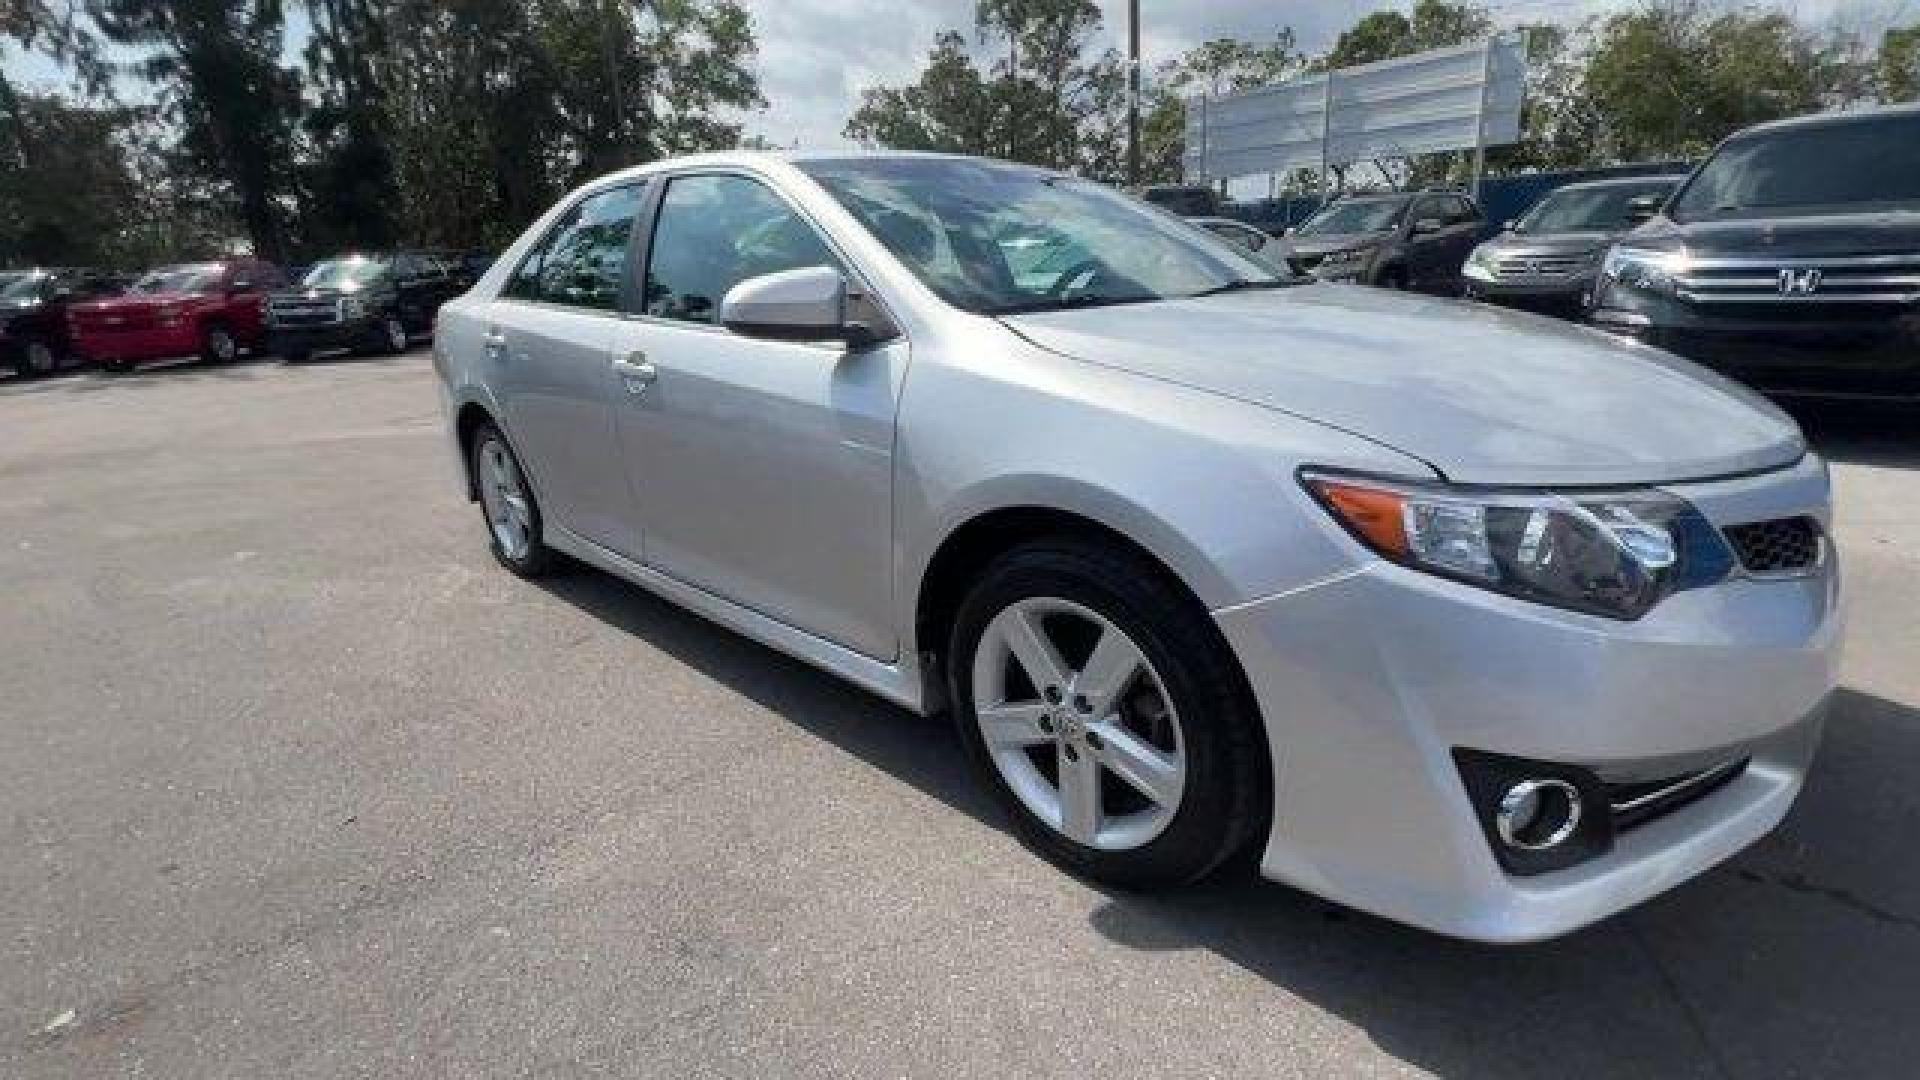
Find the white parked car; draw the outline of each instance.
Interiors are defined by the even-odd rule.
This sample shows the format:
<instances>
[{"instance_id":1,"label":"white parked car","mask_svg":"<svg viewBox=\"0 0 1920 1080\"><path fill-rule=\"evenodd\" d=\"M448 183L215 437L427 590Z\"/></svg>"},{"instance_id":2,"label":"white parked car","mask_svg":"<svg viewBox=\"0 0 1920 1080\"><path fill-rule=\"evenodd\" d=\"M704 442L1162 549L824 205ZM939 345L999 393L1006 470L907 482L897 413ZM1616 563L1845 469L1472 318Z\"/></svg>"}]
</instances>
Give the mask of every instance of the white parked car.
<instances>
[{"instance_id":1,"label":"white parked car","mask_svg":"<svg viewBox=\"0 0 1920 1080\"><path fill-rule=\"evenodd\" d=\"M441 315L435 353L456 444L500 562L520 575L547 571L558 552L602 568L918 711L950 709L979 771L1032 846L1077 873L1136 887L1198 879L1251 845L1266 876L1423 928L1494 941L1567 932L1674 885L1753 842L1780 821L1802 784L1834 677L1841 616L1825 468L1788 418L1754 395L1663 353L1586 330L1453 302L1303 281L1107 188L1045 170L959 157L718 155L658 163L598 180L564 199Z\"/></svg>"}]
</instances>

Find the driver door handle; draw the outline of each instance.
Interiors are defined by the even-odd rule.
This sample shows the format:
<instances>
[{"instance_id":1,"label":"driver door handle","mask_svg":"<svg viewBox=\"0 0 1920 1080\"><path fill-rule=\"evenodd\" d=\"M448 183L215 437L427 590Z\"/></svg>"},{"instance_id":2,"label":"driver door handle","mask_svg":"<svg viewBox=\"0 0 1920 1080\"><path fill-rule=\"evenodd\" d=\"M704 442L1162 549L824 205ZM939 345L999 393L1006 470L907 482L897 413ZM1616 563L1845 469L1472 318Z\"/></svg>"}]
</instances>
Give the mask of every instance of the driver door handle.
<instances>
[{"instance_id":1,"label":"driver door handle","mask_svg":"<svg viewBox=\"0 0 1920 1080\"><path fill-rule=\"evenodd\" d=\"M658 378L657 368L647 360L644 352L635 351L622 358L613 359L611 366L614 372L621 380L629 394L637 396L642 395Z\"/></svg>"}]
</instances>

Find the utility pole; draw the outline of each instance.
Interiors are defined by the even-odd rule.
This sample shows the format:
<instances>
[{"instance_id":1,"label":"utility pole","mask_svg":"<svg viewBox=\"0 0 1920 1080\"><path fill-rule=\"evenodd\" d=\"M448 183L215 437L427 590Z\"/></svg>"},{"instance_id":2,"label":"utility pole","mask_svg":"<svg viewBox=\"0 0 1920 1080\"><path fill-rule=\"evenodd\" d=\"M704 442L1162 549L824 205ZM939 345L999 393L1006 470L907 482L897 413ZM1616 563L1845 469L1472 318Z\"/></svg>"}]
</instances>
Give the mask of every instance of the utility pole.
<instances>
[{"instance_id":1,"label":"utility pole","mask_svg":"<svg viewBox=\"0 0 1920 1080\"><path fill-rule=\"evenodd\" d=\"M1139 0L1129 0L1128 126L1127 143L1127 171L1129 184L1136 185L1141 183L1140 110L1140 23Z\"/></svg>"}]
</instances>

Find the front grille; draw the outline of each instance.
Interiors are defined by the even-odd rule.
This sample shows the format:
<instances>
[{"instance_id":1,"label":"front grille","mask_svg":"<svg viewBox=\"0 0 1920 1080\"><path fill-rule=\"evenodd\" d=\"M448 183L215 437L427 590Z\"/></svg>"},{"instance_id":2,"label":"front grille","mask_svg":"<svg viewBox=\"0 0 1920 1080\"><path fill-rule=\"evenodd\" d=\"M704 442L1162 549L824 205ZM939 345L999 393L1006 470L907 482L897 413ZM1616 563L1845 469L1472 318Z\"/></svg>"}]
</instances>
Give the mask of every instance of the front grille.
<instances>
[{"instance_id":1,"label":"front grille","mask_svg":"<svg viewBox=\"0 0 1920 1080\"><path fill-rule=\"evenodd\" d=\"M283 327L320 325L341 322L341 306L339 301L334 299L320 300L287 300L275 301L271 306L271 313L274 324Z\"/></svg>"},{"instance_id":2,"label":"front grille","mask_svg":"<svg viewBox=\"0 0 1920 1080\"><path fill-rule=\"evenodd\" d=\"M1589 268L1591 264L1590 257L1575 255L1565 256L1550 255L1546 256L1514 256L1501 258L1494 264L1494 276L1498 279L1535 277L1558 278L1572 277Z\"/></svg>"},{"instance_id":3,"label":"front grille","mask_svg":"<svg viewBox=\"0 0 1920 1080\"><path fill-rule=\"evenodd\" d=\"M1606 784L1606 790L1616 832L1629 830L1706 796L1742 774L1750 761L1743 758L1704 769L1676 776L1641 782Z\"/></svg>"},{"instance_id":4,"label":"front grille","mask_svg":"<svg viewBox=\"0 0 1920 1080\"><path fill-rule=\"evenodd\" d=\"M1842 257L1805 259L1784 257L1776 261L1763 258L1706 258L1693 261L1678 279L1680 295L1699 304L1781 306L1900 306L1920 300L1920 252L1911 255Z\"/></svg>"},{"instance_id":5,"label":"front grille","mask_svg":"<svg viewBox=\"0 0 1920 1080\"><path fill-rule=\"evenodd\" d=\"M1809 517L1796 517L1728 526L1723 531L1747 571L1752 574L1766 576L1781 576L1805 573L1818 565L1821 556L1822 536L1818 523Z\"/></svg>"}]
</instances>

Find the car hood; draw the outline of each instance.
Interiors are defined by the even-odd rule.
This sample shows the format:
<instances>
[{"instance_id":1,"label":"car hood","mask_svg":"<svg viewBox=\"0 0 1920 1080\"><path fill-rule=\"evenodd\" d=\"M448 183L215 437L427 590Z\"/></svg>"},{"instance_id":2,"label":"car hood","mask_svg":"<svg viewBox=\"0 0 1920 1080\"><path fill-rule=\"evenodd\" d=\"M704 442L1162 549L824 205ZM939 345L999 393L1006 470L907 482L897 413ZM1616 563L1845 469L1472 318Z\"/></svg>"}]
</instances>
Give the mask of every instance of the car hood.
<instances>
[{"instance_id":1,"label":"car hood","mask_svg":"<svg viewBox=\"0 0 1920 1080\"><path fill-rule=\"evenodd\" d=\"M1678 223L1665 218L1654 219L1628 236L1627 242L1643 246L1684 247L1693 257L1810 258L1845 256L1913 255L1920 252L1920 213L1894 212L1862 214L1829 214L1768 218L1744 218Z\"/></svg>"},{"instance_id":2,"label":"car hood","mask_svg":"<svg viewBox=\"0 0 1920 1080\"><path fill-rule=\"evenodd\" d=\"M1310 236L1294 236L1286 239L1287 250L1295 254L1309 256L1377 245L1393 234L1384 231L1343 234L1322 234Z\"/></svg>"},{"instance_id":3,"label":"car hood","mask_svg":"<svg viewBox=\"0 0 1920 1080\"><path fill-rule=\"evenodd\" d=\"M102 313L142 311L166 305L181 304L207 299L206 294L170 291L130 294L87 302L75 306L75 310L87 313Z\"/></svg>"},{"instance_id":4,"label":"car hood","mask_svg":"<svg viewBox=\"0 0 1920 1080\"><path fill-rule=\"evenodd\" d=\"M1612 242L1619 234L1599 231L1551 234L1533 234L1513 232L1504 232L1486 241L1483 245L1490 253L1506 256L1537 255L1576 255L1598 252Z\"/></svg>"},{"instance_id":5,"label":"car hood","mask_svg":"<svg viewBox=\"0 0 1920 1080\"><path fill-rule=\"evenodd\" d=\"M1452 481L1482 484L1615 485L1668 483L1785 466L1803 456L1804 442L1794 422L1760 396L1672 355L1585 328L1497 308L1346 286L1306 285L1165 302L1010 316L1005 322L1030 341L1055 353L1245 400L1361 435L1423 460Z\"/></svg>"}]
</instances>

